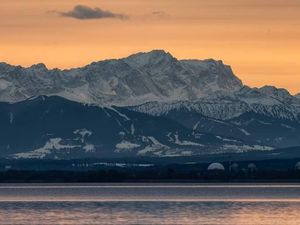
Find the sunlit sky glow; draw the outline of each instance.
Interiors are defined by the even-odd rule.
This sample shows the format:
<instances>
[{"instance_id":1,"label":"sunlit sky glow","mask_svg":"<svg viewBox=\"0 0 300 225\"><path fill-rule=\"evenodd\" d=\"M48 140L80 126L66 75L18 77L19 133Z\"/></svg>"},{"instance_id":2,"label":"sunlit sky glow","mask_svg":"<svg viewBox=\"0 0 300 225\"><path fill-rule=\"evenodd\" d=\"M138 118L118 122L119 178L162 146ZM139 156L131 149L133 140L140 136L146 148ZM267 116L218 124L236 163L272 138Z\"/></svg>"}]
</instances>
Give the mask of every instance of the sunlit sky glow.
<instances>
[{"instance_id":1,"label":"sunlit sky glow","mask_svg":"<svg viewBox=\"0 0 300 225\"><path fill-rule=\"evenodd\" d=\"M136 52L157 49L164 49L180 59L185 58L210 58L221 59L232 66L235 73L242 79L244 83L251 86L274 85L287 88L293 93L300 92L300 0L178 0L48 0L0 0L0 61L26 66L40 62L44 62L50 69L56 67L63 68L78 67L101 59L123 57ZM85 6L82 8L73 9L79 5Z\"/></svg>"}]
</instances>

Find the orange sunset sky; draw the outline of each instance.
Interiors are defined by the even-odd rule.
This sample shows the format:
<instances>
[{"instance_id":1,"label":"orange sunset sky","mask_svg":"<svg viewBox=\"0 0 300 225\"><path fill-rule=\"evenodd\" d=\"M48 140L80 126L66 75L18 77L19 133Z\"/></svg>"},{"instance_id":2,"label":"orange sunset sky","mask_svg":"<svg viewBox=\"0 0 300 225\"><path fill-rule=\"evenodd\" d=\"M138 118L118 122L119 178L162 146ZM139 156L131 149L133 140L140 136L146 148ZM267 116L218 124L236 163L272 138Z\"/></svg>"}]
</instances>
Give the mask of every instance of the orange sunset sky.
<instances>
[{"instance_id":1,"label":"orange sunset sky","mask_svg":"<svg viewBox=\"0 0 300 225\"><path fill-rule=\"evenodd\" d=\"M209 58L222 59L226 64L230 64L237 76L241 78L246 85L253 86L261 86L267 84L287 88L293 93L300 92L300 0L294 0L128 0L0 0L0 60L12 64L27 66L40 62L44 63L50 68L65 68L76 67L104 59L124 57L135 52L157 49L164 49L180 59L187 58L196 58L200 59ZM76 9L78 5L84 6Z\"/></svg>"}]
</instances>

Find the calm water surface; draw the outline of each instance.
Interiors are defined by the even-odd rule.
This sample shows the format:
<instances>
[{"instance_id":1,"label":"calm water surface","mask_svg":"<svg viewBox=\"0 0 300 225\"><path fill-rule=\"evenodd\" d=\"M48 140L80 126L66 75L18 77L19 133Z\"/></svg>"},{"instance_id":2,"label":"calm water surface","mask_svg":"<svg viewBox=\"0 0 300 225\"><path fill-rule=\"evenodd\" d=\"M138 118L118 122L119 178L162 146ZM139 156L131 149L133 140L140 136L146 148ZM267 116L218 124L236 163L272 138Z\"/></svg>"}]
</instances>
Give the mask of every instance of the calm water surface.
<instances>
[{"instance_id":1,"label":"calm water surface","mask_svg":"<svg viewBox=\"0 0 300 225\"><path fill-rule=\"evenodd\" d=\"M39 184L26 185L22 184L0 185L0 224L168 224L233 225L238 224L245 225L249 224L266 225L300 225L300 185L289 184L281 185L268 184L250 185L245 185L166 184L96 184L90 185L74 184L70 185L62 184L43 185Z\"/></svg>"}]
</instances>

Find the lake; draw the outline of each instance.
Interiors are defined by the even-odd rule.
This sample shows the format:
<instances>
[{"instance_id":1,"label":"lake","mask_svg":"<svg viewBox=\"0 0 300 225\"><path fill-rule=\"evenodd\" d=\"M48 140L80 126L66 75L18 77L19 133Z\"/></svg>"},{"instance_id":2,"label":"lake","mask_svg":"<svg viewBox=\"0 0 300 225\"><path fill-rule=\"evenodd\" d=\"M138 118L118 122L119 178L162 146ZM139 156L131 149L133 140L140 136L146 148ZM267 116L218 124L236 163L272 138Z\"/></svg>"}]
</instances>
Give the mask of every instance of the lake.
<instances>
[{"instance_id":1,"label":"lake","mask_svg":"<svg viewBox=\"0 0 300 225\"><path fill-rule=\"evenodd\" d=\"M300 185L292 184L175 184L1 184L0 189L0 224L190 224L213 225L221 224L228 225L242 224L272 225L300 225Z\"/></svg>"}]
</instances>

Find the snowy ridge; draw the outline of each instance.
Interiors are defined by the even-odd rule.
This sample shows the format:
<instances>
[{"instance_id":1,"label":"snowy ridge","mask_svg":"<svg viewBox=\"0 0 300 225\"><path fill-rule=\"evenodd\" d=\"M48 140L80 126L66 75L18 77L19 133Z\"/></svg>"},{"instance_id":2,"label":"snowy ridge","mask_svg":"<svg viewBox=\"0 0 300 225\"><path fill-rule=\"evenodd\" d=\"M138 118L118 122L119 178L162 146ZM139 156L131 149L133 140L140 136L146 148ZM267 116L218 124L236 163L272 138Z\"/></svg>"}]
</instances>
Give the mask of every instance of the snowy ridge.
<instances>
[{"instance_id":1,"label":"snowy ridge","mask_svg":"<svg viewBox=\"0 0 300 225\"><path fill-rule=\"evenodd\" d=\"M20 66L12 66L4 63L0 64L0 101L9 102L17 102L27 99L32 96L46 95L47 96L57 95L68 99L89 104L127 106L140 104L151 101L156 101L167 102L179 100L194 100L208 95L217 91L231 92L242 88L242 83L233 73L229 66L224 65L222 61L208 60L178 60L169 54L161 50L156 50L146 53L140 53L121 59L96 62L81 68L66 70L53 69L49 71L44 64L34 65L28 68L24 68Z\"/></svg>"},{"instance_id":2,"label":"snowy ridge","mask_svg":"<svg viewBox=\"0 0 300 225\"><path fill-rule=\"evenodd\" d=\"M247 112L253 112L264 115L271 116L275 118L293 120L300 120L300 100L292 96L285 90L276 89L275 87L263 87L259 89L257 88L252 89L245 87L240 90L229 94L223 94L217 93L208 97L200 99L196 101L181 101L168 103L154 102L145 103L139 106L131 107L132 110L149 114L155 116L160 116L165 115L174 110L184 110L198 113L204 116L222 120L228 120L239 116ZM274 91L270 93L270 89Z\"/></svg>"}]
</instances>

